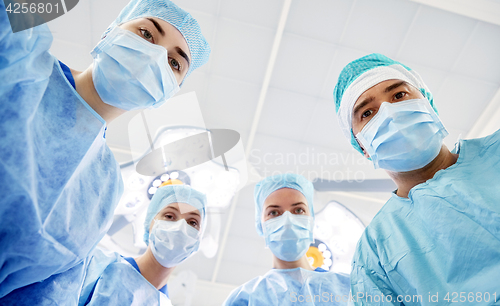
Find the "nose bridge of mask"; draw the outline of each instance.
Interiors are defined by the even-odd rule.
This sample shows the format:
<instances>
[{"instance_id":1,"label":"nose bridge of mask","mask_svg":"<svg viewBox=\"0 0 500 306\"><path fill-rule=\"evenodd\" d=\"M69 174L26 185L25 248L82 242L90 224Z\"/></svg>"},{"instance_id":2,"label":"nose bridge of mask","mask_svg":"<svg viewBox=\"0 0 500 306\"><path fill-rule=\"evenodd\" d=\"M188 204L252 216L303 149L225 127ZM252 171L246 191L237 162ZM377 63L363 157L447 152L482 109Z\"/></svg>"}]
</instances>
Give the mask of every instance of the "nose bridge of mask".
<instances>
[{"instance_id":1,"label":"nose bridge of mask","mask_svg":"<svg viewBox=\"0 0 500 306\"><path fill-rule=\"evenodd\" d=\"M277 231L282 228L289 228L298 227L304 229L311 230L310 221L311 216L299 215L295 215L287 211L278 217L265 221L264 226L264 234L269 235Z\"/></svg>"},{"instance_id":2,"label":"nose bridge of mask","mask_svg":"<svg viewBox=\"0 0 500 306\"><path fill-rule=\"evenodd\" d=\"M160 68L161 80L155 80L162 83L162 89L172 88L171 92L165 93L166 96L173 96L179 89L178 83L173 71L168 62L168 52L163 46L159 46L149 42L135 34L127 30L116 27L107 35L110 36L108 40L104 39L98 44L97 49L106 53L113 58L119 58L121 63L125 64L129 69L135 67L139 69L131 72L138 78L147 78L148 82L141 82L141 86L147 86L148 91L153 91L155 98L161 93L154 93L154 86L149 82L155 82L151 80L151 76L158 75L151 70ZM137 56L119 56L119 53L126 52L122 49L129 49L137 52ZM145 67L141 65L136 65L137 60L146 64ZM112 44L118 47L119 48L113 48ZM110 39L116 37L114 40Z\"/></svg>"},{"instance_id":3,"label":"nose bridge of mask","mask_svg":"<svg viewBox=\"0 0 500 306\"><path fill-rule=\"evenodd\" d=\"M188 224L186 220L185 219L181 219L177 221L171 221L161 220L155 219L155 222L153 226L156 226L161 229L166 231L175 232L182 232L186 234L188 236L194 239L198 240L199 238L200 232Z\"/></svg>"},{"instance_id":4,"label":"nose bridge of mask","mask_svg":"<svg viewBox=\"0 0 500 306\"><path fill-rule=\"evenodd\" d=\"M386 121L407 120L404 115L406 113L410 115L416 112L425 113L429 115L429 121L433 119L432 113L429 113L429 107L435 115L435 113L426 98L423 99L412 99L395 103L383 102L380 106L376 114L363 128L356 136L370 156L374 158L375 152L375 148L372 144L372 142L377 136L379 134L384 132L380 128ZM428 108L426 104L429 104Z\"/></svg>"}]
</instances>

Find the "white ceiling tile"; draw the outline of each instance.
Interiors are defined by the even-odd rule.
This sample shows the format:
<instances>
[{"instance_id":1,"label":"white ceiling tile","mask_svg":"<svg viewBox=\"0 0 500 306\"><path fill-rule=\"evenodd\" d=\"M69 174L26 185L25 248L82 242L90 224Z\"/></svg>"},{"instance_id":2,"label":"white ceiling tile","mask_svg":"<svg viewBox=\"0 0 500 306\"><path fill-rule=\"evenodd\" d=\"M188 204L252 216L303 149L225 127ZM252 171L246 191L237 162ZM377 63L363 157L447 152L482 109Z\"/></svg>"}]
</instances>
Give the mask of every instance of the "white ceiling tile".
<instances>
[{"instance_id":1,"label":"white ceiling tile","mask_svg":"<svg viewBox=\"0 0 500 306\"><path fill-rule=\"evenodd\" d=\"M317 102L317 98L310 96L273 88L269 88L260 119L258 131L266 134L289 139L299 139L303 136L312 115L315 106Z\"/></svg>"},{"instance_id":2,"label":"white ceiling tile","mask_svg":"<svg viewBox=\"0 0 500 306\"><path fill-rule=\"evenodd\" d=\"M190 13L194 11L198 11L208 13L213 15L217 15L219 6L219 0L175 0L174 3L183 9Z\"/></svg>"},{"instance_id":3,"label":"white ceiling tile","mask_svg":"<svg viewBox=\"0 0 500 306\"><path fill-rule=\"evenodd\" d=\"M249 129L252 122L260 90L260 86L253 84L239 81L232 79L213 76L208 81L208 87L206 99L201 104L203 114L207 127L214 128L226 128L238 130L245 130Z\"/></svg>"},{"instance_id":4,"label":"white ceiling tile","mask_svg":"<svg viewBox=\"0 0 500 306\"><path fill-rule=\"evenodd\" d=\"M338 43L340 39L351 8L354 2L341 0L294 0L292 3L286 25L285 31L299 35L332 43Z\"/></svg>"},{"instance_id":5,"label":"white ceiling tile","mask_svg":"<svg viewBox=\"0 0 500 306\"><path fill-rule=\"evenodd\" d=\"M257 133L255 137L254 143L249 155L247 157L249 161L259 173L261 176L265 177L276 174L292 171L296 166L295 159L296 161L297 150L300 146L300 142L258 133Z\"/></svg>"},{"instance_id":6,"label":"white ceiling tile","mask_svg":"<svg viewBox=\"0 0 500 306\"><path fill-rule=\"evenodd\" d=\"M481 22L478 25L476 30L463 51L452 72L454 72L500 84L500 61L499 57L500 53L500 26Z\"/></svg>"},{"instance_id":7,"label":"white ceiling tile","mask_svg":"<svg viewBox=\"0 0 500 306\"><path fill-rule=\"evenodd\" d=\"M257 240L261 237L256 232L255 222L255 218L250 218L250 216L255 216L255 206L253 197L253 193L247 198L242 201L251 202L247 204L252 204L250 208L244 206L239 203L234 213L232 223L232 227L230 233L231 237L239 237L249 239Z\"/></svg>"},{"instance_id":8,"label":"white ceiling tile","mask_svg":"<svg viewBox=\"0 0 500 306\"><path fill-rule=\"evenodd\" d=\"M335 52L334 45L287 33L285 33L282 39L271 81L271 86L313 96L318 97L322 89L324 81L328 73L330 59Z\"/></svg>"},{"instance_id":9,"label":"white ceiling tile","mask_svg":"<svg viewBox=\"0 0 500 306\"><path fill-rule=\"evenodd\" d=\"M321 98L334 101L333 94L339 75L343 68L352 61L357 59L368 54L368 53L364 51L360 51L355 49L342 47L338 47L335 49L335 53L332 59L327 77L325 78L323 88L321 94Z\"/></svg>"},{"instance_id":10,"label":"white ceiling tile","mask_svg":"<svg viewBox=\"0 0 500 306\"><path fill-rule=\"evenodd\" d=\"M53 55L59 60L65 64L69 67L78 71L82 71L88 68L92 62L92 58L90 54L91 48L87 45L83 45L69 42L64 40L54 39L50 50Z\"/></svg>"},{"instance_id":11,"label":"white ceiling tile","mask_svg":"<svg viewBox=\"0 0 500 306\"><path fill-rule=\"evenodd\" d=\"M282 8L283 2L275 0L276 1L261 0L245 1L221 0L220 16L242 22L266 27L276 29L278 24Z\"/></svg>"},{"instance_id":12,"label":"white ceiling tile","mask_svg":"<svg viewBox=\"0 0 500 306\"><path fill-rule=\"evenodd\" d=\"M449 73L442 70L431 68L430 66L426 66L416 63L409 61L404 61L403 64L407 66L419 74L426 85L431 92L431 93L435 93L439 91Z\"/></svg>"},{"instance_id":13,"label":"white ceiling tile","mask_svg":"<svg viewBox=\"0 0 500 306\"><path fill-rule=\"evenodd\" d=\"M361 50L365 50L369 53L381 53L390 57L395 55L401 44L416 12L418 5L409 1L389 0L378 1L368 0L361 0L356 2L354 9L341 42L343 45Z\"/></svg>"},{"instance_id":14,"label":"white ceiling tile","mask_svg":"<svg viewBox=\"0 0 500 306\"><path fill-rule=\"evenodd\" d=\"M256 184L255 183L251 183L244 187L239 191L237 207L237 211L241 208L246 210L247 211L253 211L255 207L253 206L255 205L253 196L254 188ZM251 238L255 238L254 233L256 234L255 229L252 234L248 237Z\"/></svg>"},{"instance_id":15,"label":"white ceiling tile","mask_svg":"<svg viewBox=\"0 0 500 306\"><path fill-rule=\"evenodd\" d=\"M206 100L206 96L208 84L209 76L205 73L200 70L195 70L189 77L185 79L182 86L180 90L176 95L176 96L195 91L199 104L202 105Z\"/></svg>"},{"instance_id":16,"label":"white ceiling tile","mask_svg":"<svg viewBox=\"0 0 500 306\"><path fill-rule=\"evenodd\" d=\"M214 45L212 49L211 68L212 73L230 78L261 84L267 65L275 31L267 28L253 26L227 19L221 18L217 25L217 36Z\"/></svg>"},{"instance_id":17,"label":"white ceiling tile","mask_svg":"<svg viewBox=\"0 0 500 306\"><path fill-rule=\"evenodd\" d=\"M434 94L434 99L441 118L446 127L467 131L471 128L486 106L492 99L498 89L498 85L488 83L475 79L465 77L458 75L450 75L445 81L439 92Z\"/></svg>"},{"instance_id":18,"label":"white ceiling tile","mask_svg":"<svg viewBox=\"0 0 500 306\"><path fill-rule=\"evenodd\" d=\"M306 132L302 140L302 142L310 144L317 144L324 147L341 148L345 148L345 146L348 142L345 138L338 124L334 101L332 100L323 100L316 105L312 116L307 126Z\"/></svg>"},{"instance_id":19,"label":"white ceiling tile","mask_svg":"<svg viewBox=\"0 0 500 306\"><path fill-rule=\"evenodd\" d=\"M289 167L288 171L292 171L303 176L312 181L318 178L337 181L352 180L363 180L372 176L373 164L352 148L350 148L347 139L344 143L347 150L333 149L319 145L309 144L301 144L295 152L297 159L296 167Z\"/></svg>"},{"instance_id":20,"label":"white ceiling tile","mask_svg":"<svg viewBox=\"0 0 500 306\"><path fill-rule=\"evenodd\" d=\"M128 4L129 0L111 0L107 1L95 0L89 0L91 1L81 2L76 6L83 5L88 5L91 13L90 14L91 18L90 22L91 28L91 40L92 46L96 45L99 40L100 40L101 36L107 28L117 17L123 8Z\"/></svg>"},{"instance_id":21,"label":"white ceiling tile","mask_svg":"<svg viewBox=\"0 0 500 306\"><path fill-rule=\"evenodd\" d=\"M408 60L437 69L448 71L452 68L453 64L457 59L462 49L465 45L475 25L476 21L472 19L438 9L422 6L418 15L412 27L407 36L398 56L403 61Z\"/></svg>"},{"instance_id":22,"label":"white ceiling tile","mask_svg":"<svg viewBox=\"0 0 500 306\"><path fill-rule=\"evenodd\" d=\"M54 38L55 39L61 40L82 45L87 45L91 44L91 16L88 3L82 2L78 4L71 10L65 14L47 23L51 31Z\"/></svg>"}]
</instances>

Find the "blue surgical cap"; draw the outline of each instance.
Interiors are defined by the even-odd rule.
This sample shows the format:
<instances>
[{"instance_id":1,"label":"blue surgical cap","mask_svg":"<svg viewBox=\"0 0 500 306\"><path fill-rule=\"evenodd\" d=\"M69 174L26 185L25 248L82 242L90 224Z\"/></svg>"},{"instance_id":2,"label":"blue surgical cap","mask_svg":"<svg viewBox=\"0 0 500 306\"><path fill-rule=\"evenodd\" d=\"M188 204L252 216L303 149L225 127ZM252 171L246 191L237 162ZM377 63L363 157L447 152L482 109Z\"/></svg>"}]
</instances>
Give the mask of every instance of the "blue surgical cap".
<instances>
[{"instance_id":1,"label":"blue surgical cap","mask_svg":"<svg viewBox=\"0 0 500 306\"><path fill-rule=\"evenodd\" d=\"M302 193L306 199L312 217L314 218L313 200L314 192L313 184L301 175L289 173L285 173L268 177L258 183L254 190L254 197L256 206L255 215L255 222L257 231L260 236L264 236L261 221L264 202L269 195L275 191L284 188L289 188L294 189Z\"/></svg>"},{"instance_id":2,"label":"blue surgical cap","mask_svg":"<svg viewBox=\"0 0 500 306\"><path fill-rule=\"evenodd\" d=\"M341 72L333 93L335 101L338 121L344 134L350 141L352 146L361 153L363 153L352 131L352 113L354 105L357 99L367 90L381 82L393 79L399 79L407 82L420 90L423 95L427 98L434 110L438 113L433 100L433 96L421 78L417 73L406 66L381 54L373 53L353 61L346 66Z\"/></svg>"},{"instance_id":3,"label":"blue surgical cap","mask_svg":"<svg viewBox=\"0 0 500 306\"><path fill-rule=\"evenodd\" d=\"M207 204L206 195L194 189L188 185L167 185L157 189L157 190L152 198L148 208L144 224L145 233L144 233L143 239L147 245L149 242L149 228L154 217L166 206L173 203L185 203L190 205L199 210L201 217L201 226L200 233L203 234L203 230L206 226L206 202Z\"/></svg>"},{"instance_id":4,"label":"blue surgical cap","mask_svg":"<svg viewBox=\"0 0 500 306\"><path fill-rule=\"evenodd\" d=\"M210 47L201 32L200 26L192 16L169 0L131 0L128 4L120 13L116 19L107 29L104 33L103 37L116 26L121 24L138 18L149 17L154 17L159 18L167 22L176 28L184 37L188 45L191 55L191 59L189 68L186 77L190 75L192 71L201 66L207 62L211 51Z\"/></svg>"}]
</instances>

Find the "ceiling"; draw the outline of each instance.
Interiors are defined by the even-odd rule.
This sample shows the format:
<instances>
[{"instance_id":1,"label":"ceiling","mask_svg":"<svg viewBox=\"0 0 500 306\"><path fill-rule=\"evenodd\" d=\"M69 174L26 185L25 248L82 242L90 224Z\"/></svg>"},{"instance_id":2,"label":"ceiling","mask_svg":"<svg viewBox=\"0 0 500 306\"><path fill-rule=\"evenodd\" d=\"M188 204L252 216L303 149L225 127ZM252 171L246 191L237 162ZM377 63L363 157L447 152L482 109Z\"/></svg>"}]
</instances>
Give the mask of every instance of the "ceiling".
<instances>
[{"instance_id":1,"label":"ceiling","mask_svg":"<svg viewBox=\"0 0 500 306\"><path fill-rule=\"evenodd\" d=\"M301 174L312 180L319 177L334 180L356 180L388 178L384 171L377 170L351 147L342 134L337 122L332 94L339 72L350 61L370 53L379 52L404 63L420 74L433 94L442 119L450 134L444 141L451 148L458 138L482 136L500 128L500 0L444 0L440 1L358 0L176 0L176 4L190 12L199 22L212 51L209 62L189 77L178 95L195 91L206 128L234 129L240 133L249 163L262 176L290 171ZM236 195L231 207L221 214L222 230L219 252L210 260L199 253L178 267L176 275L188 270L194 271L198 279L193 305L220 305L232 288L268 271L271 267L270 251L265 248L264 241L254 230L253 180ZM51 52L72 68L82 71L92 63L90 52L102 33L128 1L118 0L85 0L65 15L48 23L55 37ZM337 193L316 194L316 211L332 199L342 202L367 225L389 196L385 193ZM129 159L126 146L118 138L110 137L107 142L120 162ZM127 120L121 119L110 125L109 132L116 135L127 132ZM212 294L214 300L208 304L203 299L203 292ZM184 305L184 298L178 298L176 305Z\"/></svg>"}]
</instances>

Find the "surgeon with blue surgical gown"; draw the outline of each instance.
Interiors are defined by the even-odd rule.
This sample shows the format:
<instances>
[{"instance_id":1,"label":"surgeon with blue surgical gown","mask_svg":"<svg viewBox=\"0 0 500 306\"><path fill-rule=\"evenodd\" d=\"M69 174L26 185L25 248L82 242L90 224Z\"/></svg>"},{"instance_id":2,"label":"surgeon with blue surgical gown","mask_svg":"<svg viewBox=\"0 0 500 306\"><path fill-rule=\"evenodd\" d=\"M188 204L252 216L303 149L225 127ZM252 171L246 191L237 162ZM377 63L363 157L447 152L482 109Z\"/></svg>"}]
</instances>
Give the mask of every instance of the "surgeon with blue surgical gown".
<instances>
[{"instance_id":1,"label":"surgeon with blue surgical gown","mask_svg":"<svg viewBox=\"0 0 500 306\"><path fill-rule=\"evenodd\" d=\"M437 112L433 97L419 75L408 67L381 54L371 54L349 63L341 72L334 93L338 118L342 129L354 148L371 160L376 168L384 169L398 187L391 197L368 225L358 243L352 263L351 286L354 305L500 305L500 131L479 139L459 140L452 152L442 142L448 133ZM457 106L455 112L462 111Z\"/></svg>"},{"instance_id":2,"label":"surgeon with blue surgical gown","mask_svg":"<svg viewBox=\"0 0 500 306\"><path fill-rule=\"evenodd\" d=\"M204 194L186 185L166 185L158 189L153 197L149 206L144 224L145 230L144 240L148 246L144 254L134 259L123 257L116 253L109 253L96 249L87 270L78 305L101 305L105 306L120 305L171 305L168 295L166 283L176 266L191 256L198 250L206 224L206 198Z\"/></svg>"},{"instance_id":3,"label":"surgeon with blue surgical gown","mask_svg":"<svg viewBox=\"0 0 500 306\"><path fill-rule=\"evenodd\" d=\"M224 304L228 306L265 305L347 305L349 294L349 277L319 268L313 269L305 254L313 241L314 217L313 201L314 189L312 183L300 175L287 173L267 177L256 185L254 195L256 207L255 220L256 228L259 235L265 238L266 243L273 255L273 269L264 275L255 278L235 289L226 300Z\"/></svg>"},{"instance_id":4,"label":"surgeon with blue surgical gown","mask_svg":"<svg viewBox=\"0 0 500 306\"><path fill-rule=\"evenodd\" d=\"M15 1L0 1L0 274L0 305L76 304L79 290L89 255L111 224L114 210L123 191L123 185L118 164L106 143L106 127L109 122L126 111L159 106L176 93L185 77L208 60L210 49L196 21L187 13L168 0L132 0L109 27L91 53L94 59L93 64L83 72L72 70L58 60L49 52L52 42L52 36L46 24L15 33L11 30L5 4Z\"/></svg>"}]
</instances>

